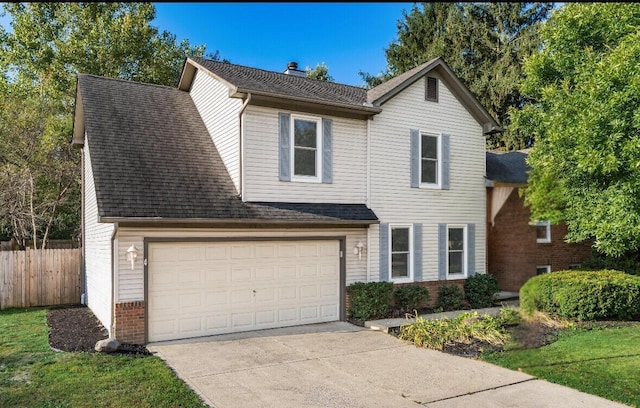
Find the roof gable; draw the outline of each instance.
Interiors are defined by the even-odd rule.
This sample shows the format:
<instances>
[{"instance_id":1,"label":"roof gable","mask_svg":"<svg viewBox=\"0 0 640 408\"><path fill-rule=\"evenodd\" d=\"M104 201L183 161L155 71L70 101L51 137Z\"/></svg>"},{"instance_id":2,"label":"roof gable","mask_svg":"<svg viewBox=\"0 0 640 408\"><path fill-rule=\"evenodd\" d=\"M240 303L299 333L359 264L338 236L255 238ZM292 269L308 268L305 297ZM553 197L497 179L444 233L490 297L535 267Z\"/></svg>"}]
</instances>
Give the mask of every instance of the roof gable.
<instances>
[{"instance_id":1,"label":"roof gable","mask_svg":"<svg viewBox=\"0 0 640 408\"><path fill-rule=\"evenodd\" d=\"M502 130L497 122L477 100L468 89L453 72L440 56L414 68L377 86L371 89L367 93L367 101L374 106L380 106L397 95L417 81L425 77L429 72L434 71L438 73L442 80L460 102L483 127L484 133L490 133L497 132Z\"/></svg>"}]
</instances>

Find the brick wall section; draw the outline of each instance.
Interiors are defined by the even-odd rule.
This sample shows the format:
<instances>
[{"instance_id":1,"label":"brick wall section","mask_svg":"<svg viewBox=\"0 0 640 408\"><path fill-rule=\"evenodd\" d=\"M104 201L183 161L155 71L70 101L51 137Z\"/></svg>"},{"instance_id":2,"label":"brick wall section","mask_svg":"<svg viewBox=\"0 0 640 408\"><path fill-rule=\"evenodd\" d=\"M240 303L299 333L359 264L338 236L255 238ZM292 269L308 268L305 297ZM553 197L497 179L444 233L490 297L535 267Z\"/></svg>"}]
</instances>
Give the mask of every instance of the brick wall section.
<instances>
[{"instance_id":1,"label":"brick wall section","mask_svg":"<svg viewBox=\"0 0 640 408\"><path fill-rule=\"evenodd\" d=\"M114 324L115 338L122 343L137 344L145 344L145 301L136 301L134 302L127 302L115 304Z\"/></svg>"},{"instance_id":2,"label":"brick wall section","mask_svg":"<svg viewBox=\"0 0 640 408\"><path fill-rule=\"evenodd\" d=\"M529 225L530 219L530 209L524 205L524 199L519 196L517 189L514 189L495 219L495 225L491 226L490 219L487 227L488 235L488 270L497 280L501 290L517 292L528 279L536 275L536 266L551 265L551 271L556 271L569 269L571 265L578 264L591 257L591 242L586 242L574 244L563 242L567 232L567 225L563 223L551 226L551 243L536 243L536 226Z\"/></svg>"},{"instance_id":3,"label":"brick wall section","mask_svg":"<svg viewBox=\"0 0 640 408\"><path fill-rule=\"evenodd\" d=\"M464 278L459 280L437 281L416 282L410 283L394 284L394 287L416 285L425 287L429 291L430 299L429 303L423 306L428 307L436 307L438 299L438 291L441 286L446 285L455 285L459 286L461 290L464 290ZM350 303L349 294L345 289L345 301L347 313L348 314Z\"/></svg>"}]
</instances>

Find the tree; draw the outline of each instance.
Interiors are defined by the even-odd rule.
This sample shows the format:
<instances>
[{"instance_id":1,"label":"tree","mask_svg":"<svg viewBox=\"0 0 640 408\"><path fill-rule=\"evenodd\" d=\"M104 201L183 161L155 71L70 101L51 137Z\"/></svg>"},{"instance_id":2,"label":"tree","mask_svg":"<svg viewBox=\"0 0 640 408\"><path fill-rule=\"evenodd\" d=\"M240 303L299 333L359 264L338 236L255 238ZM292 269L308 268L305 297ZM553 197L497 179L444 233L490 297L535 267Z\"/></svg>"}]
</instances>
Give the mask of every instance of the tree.
<instances>
[{"instance_id":1,"label":"tree","mask_svg":"<svg viewBox=\"0 0 640 408\"><path fill-rule=\"evenodd\" d=\"M522 92L536 102L520 111L513 111L513 125L536 136L536 143L529 156L531 170L525 200L531 208L533 218L568 222L567 240L571 243L593 238L595 250L610 256L619 256L640 247L640 102L640 4L568 3L551 17L541 31L544 44L540 52L525 61L526 80L522 83Z\"/></svg>"},{"instance_id":2,"label":"tree","mask_svg":"<svg viewBox=\"0 0 640 408\"><path fill-rule=\"evenodd\" d=\"M0 191L5 205L0 211L0 227L4 233L15 237L24 245L29 239L44 246L48 237L80 232L80 154L70 146L77 72L173 86L177 81L186 55L202 56L205 46L192 47L187 40L178 43L174 35L150 25L155 16L155 7L149 3L3 3L4 10L10 16L13 32L9 33L0 27L0 89L3 111L0 115ZM219 59L217 51L212 57Z\"/></svg>"},{"instance_id":3,"label":"tree","mask_svg":"<svg viewBox=\"0 0 640 408\"><path fill-rule=\"evenodd\" d=\"M403 11L403 19L398 22L398 38L386 49L387 71L376 75L359 72L368 87L377 85L436 57L442 57L455 73L487 109L503 126L509 128L509 107L520 108L529 102L521 95L518 88L522 75L522 60L538 49L541 43L536 30L539 23L547 19L553 3L421 3L419 7L416 3L409 13ZM527 147L529 135L517 135L508 130L503 135L498 134L488 141L488 146L504 145L507 149Z\"/></svg>"},{"instance_id":4,"label":"tree","mask_svg":"<svg viewBox=\"0 0 640 408\"><path fill-rule=\"evenodd\" d=\"M314 70L307 66L306 69L306 74L307 78L321 80L325 81L334 82L334 78L328 73L329 68L328 68L323 61L322 64L317 64Z\"/></svg>"}]
</instances>

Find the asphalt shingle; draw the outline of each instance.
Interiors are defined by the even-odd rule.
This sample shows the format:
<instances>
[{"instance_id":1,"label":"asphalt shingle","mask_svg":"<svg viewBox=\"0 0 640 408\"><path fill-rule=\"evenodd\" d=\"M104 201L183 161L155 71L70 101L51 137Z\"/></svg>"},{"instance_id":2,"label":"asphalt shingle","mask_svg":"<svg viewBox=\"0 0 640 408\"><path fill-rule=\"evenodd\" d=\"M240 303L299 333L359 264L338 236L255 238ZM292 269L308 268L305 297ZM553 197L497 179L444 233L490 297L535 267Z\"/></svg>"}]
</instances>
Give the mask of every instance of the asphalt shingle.
<instances>
[{"instance_id":1,"label":"asphalt shingle","mask_svg":"<svg viewBox=\"0 0 640 408\"><path fill-rule=\"evenodd\" d=\"M189 94L174 88L79 74L78 85L84 113L84 120L100 216L109 218L178 219L274 220L297 222L376 222L376 215L363 204L280 204L242 202L224 165Z\"/></svg>"},{"instance_id":2,"label":"asphalt shingle","mask_svg":"<svg viewBox=\"0 0 640 408\"><path fill-rule=\"evenodd\" d=\"M530 169L526 161L528 154L528 149L508 152L490 151L486 152L486 176L489 180L506 183L523 184L527 184L528 174Z\"/></svg>"}]
</instances>

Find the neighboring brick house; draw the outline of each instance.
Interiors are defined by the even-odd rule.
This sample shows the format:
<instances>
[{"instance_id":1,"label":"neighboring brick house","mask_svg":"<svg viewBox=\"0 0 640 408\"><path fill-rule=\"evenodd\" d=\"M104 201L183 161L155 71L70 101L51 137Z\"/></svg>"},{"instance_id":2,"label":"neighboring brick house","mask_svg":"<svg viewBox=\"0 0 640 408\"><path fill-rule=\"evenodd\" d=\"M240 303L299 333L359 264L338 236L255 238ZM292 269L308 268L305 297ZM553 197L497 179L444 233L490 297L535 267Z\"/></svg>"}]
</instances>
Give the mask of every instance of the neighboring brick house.
<instances>
[{"instance_id":1,"label":"neighboring brick house","mask_svg":"<svg viewBox=\"0 0 640 408\"><path fill-rule=\"evenodd\" d=\"M564 241L567 231L566 224L562 223L554 225L544 221L532 223L530 211L519 191L527 185L527 173L529 169L526 160L528 149L510 152L486 152L487 186L487 220L488 270L498 281L500 289L504 291L517 292L528 279L538 274L569 269L591 257L591 242L575 243L568 243Z\"/></svg>"}]
</instances>

